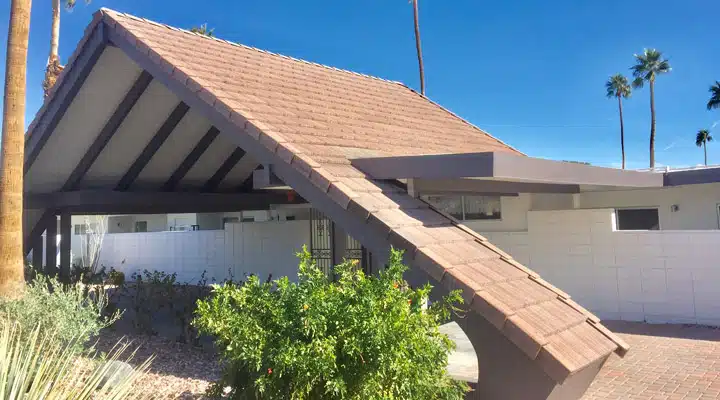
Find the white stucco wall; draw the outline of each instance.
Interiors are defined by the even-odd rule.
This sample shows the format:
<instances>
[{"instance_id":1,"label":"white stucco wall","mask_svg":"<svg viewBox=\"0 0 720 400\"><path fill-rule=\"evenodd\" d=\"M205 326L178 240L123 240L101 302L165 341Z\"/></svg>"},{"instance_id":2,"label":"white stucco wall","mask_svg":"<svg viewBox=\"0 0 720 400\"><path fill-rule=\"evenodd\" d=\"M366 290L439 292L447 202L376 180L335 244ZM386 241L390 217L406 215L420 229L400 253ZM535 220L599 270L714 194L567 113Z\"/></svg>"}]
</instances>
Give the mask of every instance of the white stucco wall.
<instances>
[{"instance_id":1,"label":"white stucco wall","mask_svg":"<svg viewBox=\"0 0 720 400\"><path fill-rule=\"evenodd\" d=\"M659 209L660 224L662 230L696 230L719 229L717 207L720 202L720 183L693 185L655 189L603 192L589 192L579 194L580 208L639 207L655 206ZM676 213L671 211L671 205L678 205L679 209Z\"/></svg>"},{"instance_id":2,"label":"white stucco wall","mask_svg":"<svg viewBox=\"0 0 720 400\"><path fill-rule=\"evenodd\" d=\"M528 232L485 232L488 239L540 274L546 279L568 293L577 301L604 319L618 319L659 323L692 323L720 325L720 291L716 288L720 279L720 231L704 230L688 231L613 231L614 209L593 209L595 210L533 211L528 213Z\"/></svg>"}]
</instances>

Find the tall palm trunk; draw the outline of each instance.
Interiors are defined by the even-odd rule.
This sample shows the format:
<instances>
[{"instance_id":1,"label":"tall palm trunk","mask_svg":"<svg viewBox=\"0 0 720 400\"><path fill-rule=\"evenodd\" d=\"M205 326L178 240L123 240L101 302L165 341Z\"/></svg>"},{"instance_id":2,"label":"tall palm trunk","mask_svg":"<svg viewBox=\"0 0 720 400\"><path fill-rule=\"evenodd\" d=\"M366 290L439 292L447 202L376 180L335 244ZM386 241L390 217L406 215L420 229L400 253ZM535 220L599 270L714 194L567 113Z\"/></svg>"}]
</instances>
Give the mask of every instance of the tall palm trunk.
<instances>
[{"instance_id":1,"label":"tall palm trunk","mask_svg":"<svg viewBox=\"0 0 720 400\"><path fill-rule=\"evenodd\" d=\"M418 0L412 0L413 4L414 16L414 26L416 43L416 47L419 67L420 83L421 93L425 96L425 84L424 67L422 53L420 33L419 24Z\"/></svg>"},{"instance_id":2,"label":"tall palm trunk","mask_svg":"<svg viewBox=\"0 0 720 400\"><path fill-rule=\"evenodd\" d=\"M620 125L620 129L621 137L620 135L621 142L622 164L622 169L626 169L626 161L624 143L624 129L623 114L622 101L621 96L617 96L618 100L619 109Z\"/></svg>"},{"instance_id":3,"label":"tall palm trunk","mask_svg":"<svg viewBox=\"0 0 720 400\"><path fill-rule=\"evenodd\" d=\"M650 144L650 167L651 169L655 167L655 144L656 122L655 110L654 93L654 78L650 78L650 97L651 119Z\"/></svg>"},{"instance_id":4,"label":"tall palm trunk","mask_svg":"<svg viewBox=\"0 0 720 400\"><path fill-rule=\"evenodd\" d=\"M707 144L707 140L703 141L704 157L704 165L706 166L708 165L707 158L707 150L706 146Z\"/></svg>"},{"instance_id":5,"label":"tall palm trunk","mask_svg":"<svg viewBox=\"0 0 720 400\"><path fill-rule=\"evenodd\" d=\"M43 85L44 95L47 96L54 84L63 68L60 66L59 53L60 16L60 0L52 0L52 20L50 44L50 51L46 67L45 79Z\"/></svg>"},{"instance_id":6,"label":"tall palm trunk","mask_svg":"<svg viewBox=\"0 0 720 400\"><path fill-rule=\"evenodd\" d=\"M24 285L23 239L23 176L24 154L24 126L26 78L31 0L11 0L10 20L7 45L2 132L0 175L0 296L13 297L20 294Z\"/></svg>"}]
</instances>

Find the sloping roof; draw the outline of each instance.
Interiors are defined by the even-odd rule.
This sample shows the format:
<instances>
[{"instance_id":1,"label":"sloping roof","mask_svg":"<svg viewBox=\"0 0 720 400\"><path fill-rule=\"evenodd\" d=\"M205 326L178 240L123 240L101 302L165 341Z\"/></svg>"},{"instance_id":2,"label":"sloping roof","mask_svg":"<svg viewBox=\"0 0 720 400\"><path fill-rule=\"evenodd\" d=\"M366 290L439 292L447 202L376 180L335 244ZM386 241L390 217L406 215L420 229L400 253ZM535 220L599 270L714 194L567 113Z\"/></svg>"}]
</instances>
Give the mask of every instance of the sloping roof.
<instances>
[{"instance_id":1,"label":"sloping roof","mask_svg":"<svg viewBox=\"0 0 720 400\"><path fill-rule=\"evenodd\" d=\"M561 382L568 376L615 351L622 355L628 348L622 340L599 324L599 320L560 291L464 225L391 184L373 180L351 165L349 159L362 156L407 155L499 151L520 153L401 84L315 64L204 36L103 8L93 22L103 21L110 37L120 40L145 63L144 68L155 75L162 75L188 97L195 97L233 128L232 134L244 135L244 139L272 155L274 161L302 175L314 190L343 209L383 239L407 251L414 267L419 267L447 288L461 288L468 304L543 368L548 375Z\"/></svg>"}]
</instances>

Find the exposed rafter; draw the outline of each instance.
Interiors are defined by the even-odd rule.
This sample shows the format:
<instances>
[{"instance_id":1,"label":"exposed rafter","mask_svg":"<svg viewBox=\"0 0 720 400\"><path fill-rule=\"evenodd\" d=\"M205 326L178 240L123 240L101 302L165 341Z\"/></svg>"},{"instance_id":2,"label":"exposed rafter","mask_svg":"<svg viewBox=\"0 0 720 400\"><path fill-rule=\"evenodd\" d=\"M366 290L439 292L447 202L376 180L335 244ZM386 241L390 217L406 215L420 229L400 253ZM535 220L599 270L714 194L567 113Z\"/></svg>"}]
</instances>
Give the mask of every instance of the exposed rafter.
<instances>
[{"instance_id":1,"label":"exposed rafter","mask_svg":"<svg viewBox=\"0 0 720 400\"><path fill-rule=\"evenodd\" d=\"M189 110L189 106L183 102L180 102L171 113L163 124L158 130L128 170L120 180L116 186L116 190L122 191L127 190L131 186L142 171L149 162L153 156L160 148Z\"/></svg>"},{"instance_id":2,"label":"exposed rafter","mask_svg":"<svg viewBox=\"0 0 720 400\"><path fill-rule=\"evenodd\" d=\"M212 192L216 191L218 187L229 173L241 159L245 156L246 152L242 149L238 147L228 157L208 181L204 185L202 189L203 192Z\"/></svg>"},{"instance_id":3,"label":"exposed rafter","mask_svg":"<svg viewBox=\"0 0 720 400\"><path fill-rule=\"evenodd\" d=\"M50 103L45 105L41 111L42 119L38 121L29 129L25 147L25 154L24 173L28 172L42 150L47 141L65 114L70 105L103 52L108 42L105 24L99 23L95 27L93 32L80 54L72 61L67 69L63 72L62 79L57 83L57 87Z\"/></svg>"},{"instance_id":4,"label":"exposed rafter","mask_svg":"<svg viewBox=\"0 0 720 400\"><path fill-rule=\"evenodd\" d=\"M153 78L147 71L143 71L127 93L85 154L71 174L69 178L63 186L62 191L75 190L100 154L106 146L151 82Z\"/></svg>"},{"instance_id":5,"label":"exposed rafter","mask_svg":"<svg viewBox=\"0 0 720 400\"><path fill-rule=\"evenodd\" d=\"M173 191L177 185L185 176L195 164L205 151L212 143L219 134L219 130L213 126L207 132L198 142L192 150L180 164L163 186L163 191Z\"/></svg>"}]
</instances>

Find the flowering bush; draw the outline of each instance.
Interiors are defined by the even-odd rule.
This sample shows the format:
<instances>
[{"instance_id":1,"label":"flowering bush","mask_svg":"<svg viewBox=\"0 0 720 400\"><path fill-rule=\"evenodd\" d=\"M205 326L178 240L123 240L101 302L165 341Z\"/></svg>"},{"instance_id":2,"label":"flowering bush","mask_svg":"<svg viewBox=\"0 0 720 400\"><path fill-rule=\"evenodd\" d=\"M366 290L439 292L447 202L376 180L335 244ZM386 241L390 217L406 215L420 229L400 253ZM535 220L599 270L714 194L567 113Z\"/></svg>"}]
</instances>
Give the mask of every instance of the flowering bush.
<instances>
[{"instance_id":1,"label":"flowering bush","mask_svg":"<svg viewBox=\"0 0 720 400\"><path fill-rule=\"evenodd\" d=\"M387 269L376 276L367 276L350 261L335 267L337 279L333 281L313 264L305 248L299 255L301 259L297 283L290 282L287 277L270 282L260 282L257 277L251 277L241 286L230 284L215 286L211 298L199 302L194 323L204 333L213 334L226 362L223 376L211 389L211 395L219 396L223 388L230 387L229 397L245 399L463 399L467 384L451 379L446 372L448 354L454 347L454 343L438 331L438 325L448 319L455 305L463 301L456 291L442 301L423 307L431 289L430 285L417 289L410 288L402 277L406 268L401 262L402 253L393 250Z\"/></svg>"}]
</instances>

